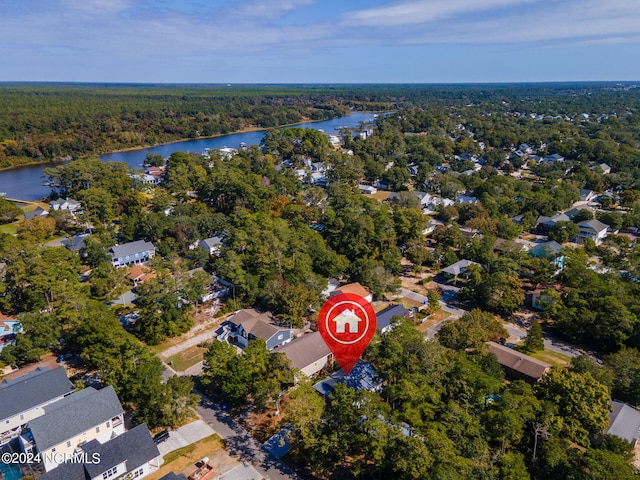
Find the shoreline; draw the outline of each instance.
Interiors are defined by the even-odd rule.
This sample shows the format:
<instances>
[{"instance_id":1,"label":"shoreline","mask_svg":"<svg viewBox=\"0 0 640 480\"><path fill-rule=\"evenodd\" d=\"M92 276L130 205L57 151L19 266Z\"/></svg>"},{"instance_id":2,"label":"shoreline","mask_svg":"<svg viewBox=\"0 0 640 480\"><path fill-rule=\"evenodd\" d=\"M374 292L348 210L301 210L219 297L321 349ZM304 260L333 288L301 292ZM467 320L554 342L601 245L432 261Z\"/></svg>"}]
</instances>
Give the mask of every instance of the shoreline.
<instances>
[{"instance_id":1,"label":"shoreline","mask_svg":"<svg viewBox=\"0 0 640 480\"><path fill-rule=\"evenodd\" d=\"M332 120L338 118L345 118L350 116L354 113L373 114L382 113L378 111L360 111L356 112L352 112L348 115L327 119L315 120L304 120L300 122L290 124L286 124L275 127L261 127L247 128L233 132L208 136L201 136L194 138L183 138L178 140L161 143L157 143L152 145L143 145L110 151L105 153L98 153L79 157L70 161L54 160L50 160L39 161L0 168L0 172L19 169L25 167L30 167L39 165L50 164L62 165L63 164L94 157L104 156L112 154L123 153L142 150L179 143L183 143L193 141L211 139L232 135L253 132L265 131L296 126L307 123L317 123Z\"/></svg>"}]
</instances>

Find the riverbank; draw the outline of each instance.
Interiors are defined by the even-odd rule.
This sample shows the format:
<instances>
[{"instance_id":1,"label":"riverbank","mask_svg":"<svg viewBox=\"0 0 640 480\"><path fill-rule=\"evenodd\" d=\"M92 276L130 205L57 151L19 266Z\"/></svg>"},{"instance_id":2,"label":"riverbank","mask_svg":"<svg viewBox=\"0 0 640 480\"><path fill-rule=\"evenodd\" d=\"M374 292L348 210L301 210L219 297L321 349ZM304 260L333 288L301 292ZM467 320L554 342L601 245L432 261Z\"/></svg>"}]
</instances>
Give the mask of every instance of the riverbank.
<instances>
[{"instance_id":1,"label":"riverbank","mask_svg":"<svg viewBox=\"0 0 640 480\"><path fill-rule=\"evenodd\" d=\"M289 124L285 124L274 127L250 127L230 132L207 136L200 136L193 138L182 138L165 142L152 144L144 144L126 148L113 150L109 150L103 153L99 152L92 153L91 155L84 155L71 160L59 159L48 159L4 167L0 168L0 172L8 171L37 166L50 164L57 165L68 163L73 161L96 157L102 157L114 154L133 152L175 144L201 140L214 139L232 135L256 132L264 132L275 129L295 127L297 125L325 122L340 118L347 118L353 115L354 113L375 115L384 112L372 111L364 111L362 112L352 112L348 115L334 117L327 119L314 120L305 118L302 121Z\"/></svg>"}]
</instances>

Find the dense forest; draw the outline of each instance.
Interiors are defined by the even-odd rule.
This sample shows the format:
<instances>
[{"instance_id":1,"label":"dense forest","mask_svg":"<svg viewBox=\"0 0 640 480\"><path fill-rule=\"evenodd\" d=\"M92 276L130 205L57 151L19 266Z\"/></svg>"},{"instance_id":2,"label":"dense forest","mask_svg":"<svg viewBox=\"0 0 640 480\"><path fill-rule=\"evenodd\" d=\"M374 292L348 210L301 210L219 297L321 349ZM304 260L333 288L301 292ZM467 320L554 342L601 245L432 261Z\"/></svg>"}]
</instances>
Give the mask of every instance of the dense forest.
<instances>
[{"instance_id":1,"label":"dense forest","mask_svg":"<svg viewBox=\"0 0 640 480\"><path fill-rule=\"evenodd\" d=\"M269 95L255 87L179 87L179 95L168 87L100 86L4 86L14 119L3 118L2 133L16 143L57 134L57 121L72 138L81 130L88 134L86 151L58 153L82 156L108 146L94 144L95 126L107 118L138 132L148 113L149 131L172 122L189 132L197 120L223 122L244 111L239 128L290 123L286 116L336 115L355 107L394 110L378 117L371 136L341 132L342 146L336 149L322 133L298 128L269 130L261 145L242 149L229 156L213 151L201 155L176 152L166 159L149 157L147 163L166 167L159 185L137 183L124 164L84 159L45 170L54 197L71 197L82 203L82 213L51 211L47 217L16 221L16 235L0 233L0 257L4 262L0 287L0 310L20 319L25 332L0 353L3 363L25 365L49 351L78 353L89 370L100 372L102 384L111 384L138 419L154 426L176 425L193 413L192 380L176 377L162 384L162 364L151 348L192 328L200 297L212 272L234 285L221 313L249 307L271 312L286 326L312 325L329 278L359 282L369 288L377 302L390 299L407 276L428 271L436 275L460 259L476 262L455 283L460 289L455 302L468 313L448 323L428 342L412 322L398 319L392 332L376 336L364 355L382 381L379 391L358 391L339 385L326 402L307 381L291 388L301 378L281 353L268 354L263 341L252 342L241 355L224 341L208 345L201 387L236 410L248 406L261 412L285 399L283 424L291 425L292 461L316 477L427 479L617 479L636 478L630 445L616 437L603 436L612 398L640 406L640 173L640 92L621 85L551 85L527 86L272 86ZM520 350L530 353L542 350L542 328L590 352L554 368L536 385L507 380L494 355L487 352L485 342L505 337L504 324L534 292L545 298ZM140 298L135 306L105 304L133 286L122 270L111 265L109 247L136 240L153 241L158 255L149 263L158 275L137 287ZM581 221L601 221L610 233L600 241L573 242ZM51 238L85 234L79 252L45 245ZM218 232L226 236L218 256L191 245ZM576 210L545 233L539 230L540 219ZM12 222L21 213L9 202L0 202L3 223ZM535 246L550 239L559 243L558 251L532 255ZM125 331L117 318L135 309L136 324ZM362 184L384 186L383 196L362 194ZM586 190L598 198L582 209L575 208ZM52 107L51 115L35 114L39 100ZM438 201L427 210L421 202L426 195ZM314 184L312 173L325 173L323 185ZM566 157L561 163L544 160L554 153ZM437 306L439 291L428 292Z\"/></svg>"},{"instance_id":2,"label":"dense forest","mask_svg":"<svg viewBox=\"0 0 640 480\"><path fill-rule=\"evenodd\" d=\"M196 85L46 84L1 84L0 92L0 168L38 162L78 158L124 149L170 142L184 139L219 135L254 128L270 128L310 120L323 120L347 114L349 109L378 111L410 106L474 107L479 111L486 111L487 106L503 111L538 112L552 115L568 106L573 114L617 110L623 108L638 108L638 95L615 84L584 84L512 85L441 85L238 85ZM587 96L594 92L599 93L596 99Z\"/></svg>"}]
</instances>

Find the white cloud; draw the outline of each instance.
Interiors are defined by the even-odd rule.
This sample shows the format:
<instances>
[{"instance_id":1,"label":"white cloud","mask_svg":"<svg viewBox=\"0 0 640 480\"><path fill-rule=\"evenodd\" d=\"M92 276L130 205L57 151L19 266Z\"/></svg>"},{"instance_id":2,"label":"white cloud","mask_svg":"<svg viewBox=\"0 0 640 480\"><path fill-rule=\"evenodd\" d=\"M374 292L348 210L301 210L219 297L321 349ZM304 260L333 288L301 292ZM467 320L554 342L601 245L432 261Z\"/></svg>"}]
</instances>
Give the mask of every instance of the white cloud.
<instances>
[{"instance_id":1,"label":"white cloud","mask_svg":"<svg viewBox=\"0 0 640 480\"><path fill-rule=\"evenodd\" d=\"M301 7L305 7L313 4L316 0L254 0L253 2L239 7L237 11L240 15L244 15L252 17L267 19L279 18L284 14L297 9Z\"/></svg>"},{"instance_id":2,"label":"white cloud","mask_svg":"<svg viewBox=\"0 0 640 480\"><path fill-rule=\"evenodd\" d=\"M392 4L387 6L378 7L349 12L343 15L345 23L360 26L380 26L395 27L403 25L413 25L473 12L484 11L500 8L516 6L537 1L537 0L420 0Z\"/></svg>"}]
</instances>

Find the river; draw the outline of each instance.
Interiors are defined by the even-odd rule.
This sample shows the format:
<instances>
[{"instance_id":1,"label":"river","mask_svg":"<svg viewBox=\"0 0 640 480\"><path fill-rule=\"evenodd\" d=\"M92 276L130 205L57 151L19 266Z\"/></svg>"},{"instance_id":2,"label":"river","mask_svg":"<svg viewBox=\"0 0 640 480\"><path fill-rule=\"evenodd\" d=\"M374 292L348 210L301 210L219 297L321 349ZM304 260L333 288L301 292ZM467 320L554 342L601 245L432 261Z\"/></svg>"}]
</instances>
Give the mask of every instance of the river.
<instances>
[{"instance_id":1,"label":"river","mask_svg":"<svg viewBox=\"0 0 640 480\"><path fill-rule=\"evenodd\" d=\"M166 157L175 151L194 152L203 152L206 148L211 149L227 147L238 148L242 142L248 146L258 144L265 135L265 131L254 131L174 143L124 152L117 152L99 156L100 160L107 161L126 162L130 168L140 168L144 159L148 153L156 153ZM15 168L10 170L0 171L0 191L10 198L26 200L37 200L50 195L50 188L42 184L45 180L42 174L44 168L61 164L48 163ZM323 131L327 133L337 133L340 127L357 128L361 122L372 122L375 114L369 113L354 112L352 115L319 122L301 123L293 127L311 128Z\"/></svg>"}]
</instances>

